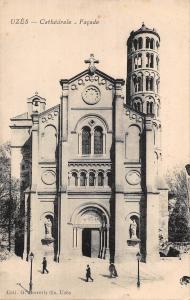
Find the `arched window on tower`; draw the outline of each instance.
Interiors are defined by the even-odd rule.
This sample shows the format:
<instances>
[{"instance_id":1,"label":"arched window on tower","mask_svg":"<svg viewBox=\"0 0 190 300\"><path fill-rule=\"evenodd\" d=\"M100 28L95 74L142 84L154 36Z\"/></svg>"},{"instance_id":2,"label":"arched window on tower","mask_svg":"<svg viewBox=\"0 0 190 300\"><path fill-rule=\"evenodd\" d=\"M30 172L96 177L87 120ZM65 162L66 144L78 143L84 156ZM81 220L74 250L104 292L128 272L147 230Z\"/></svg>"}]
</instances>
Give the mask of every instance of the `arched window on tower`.
<instances>
[{"instance_id":1,"label":"arched window on tower","mask_svg":"<svg viewBox=\"0 0 190 300\"><path fill-rule=\"evenodd\" d=\"M153 102L151 102L147 101L147 114L153 114Z\"/></svg>"},{"instance_id":2,"label":"arched window on tower","mask_svg":"<svg viewBox=\"0 0 190 300\"><path fill-rule=\"evenodd\" d=\"M150 67L150 54L148 53L146 53L146 67Z\"/></svg>"},{"instance_id":3,"label":"arched window on tower","mask_svg":"<svg viewBox=\"0 0 190 300\"><path fill-rule=\"evenodd\" d=\"M138 49L142 49L143 45L143 42L142 37L139 37L138 40Z\"/></svg>"},{"instance_id":4,"label":"arched window on tower","mask_svg":"<svg viewBox=\"0 0 190 300\"><path fill-rule=\"evenodd\" d=\"M150 41L150 49L154 49L154 40L153 37Z\"/></svg>"},{"instance_id":5,"label":"arched window on tower","mask_svg":"<svg viewBox=\"0 0 190 300\"><path fill-rule=\"evenodd\" d=\"M86 126L86 127L83 128L82 133L82 154L90 154L91 152L91 135L90 128Z\"/></svg>"},{"instance_id":6,"label":"arched window on tower","mask_svg":"<svg viewBox=\"0 0 190 300\"><path fill-rule=\"evenodd\" d=\"M157 56L156 58L157 70L159 70L159 57Z\"/></svg>"},{"instance_id":7,"label":"arched window on tower","mask_svg":"<svg viewBox=\"0 0 190 300\"><path fill-rule=\"evenodd\" d=\"M146 76L146 90L149 91L153 91L153 85L154 81L153 77Z\"/></svg>"},{"instance_id":8,"label":"arched window on tower","mask_svg":"<svg viewBox=\"0 0 190 300\"><path fill-rule=\"evenodd\" d=\"M153 102L150 102L150 114L153 114Z\"/></svg>"},{"instance_id":9,"label":"arched window on tower","mask_svg":"<svg viewBox=\"0 0 190 300\"><path fill-rule=\"evenodd\" d=\"M149 114L150 108L150 104L148 100L147 103L147 112L146 110L147 114Z\"/></svg>"},{"instance_id":10,"label":"arched window on tower","mask_svg":"<svg viewBox=\"0 0 190 300\"><path fill-rule=\"evenodd\" d=\"M142 91L142 77L138 77L137 80L137 92Z\"/></svg>"},{"instance_id":11,"label":"arched window on tower","mask_svg":"<svg viewBox=\"0 0 190 300\"><path fill-rule=\"evenodd\" d=\"M135 51L136 49L137 51L137 40L135 39L133 43Z\"/></svg>"},{"instance_id":12,"label":"arched window on tower","mask_svg":"<svg viewBox=\"0 0 190 300\"><path fill-rule=\"evenodd\" d=\"M153 77L151 77L149 78L150 84L150 89L148 90L153 91L153 84L154 82Z\"/></svg>"},{"instance_id":13,"label":"arched window on tower","mask_svg":"<svg viewBox=\"0 0 190 300\"><path fill-rule=\"evenodd\" d=\"M86 173L85 172L81 172L80 177L80 186L86 186L87 185L86 182L87 184Z\"/></svg>"},{"instance_id":14,"label":"arched window on tower","mask_svg":"<svg viewBox=\"0 0 190 300\"><path fill-rule=\"evenodd\" d=\"M104 176L102 172L99 172L98 175L98 186L103 186L104 178Z\"/></svg>"},{"instance_id":15,"label":"arched window on tower","mask_svg":"<svg viewBox=\"0 0 190 300\"><path fill-rule=\"evenodd\" d=\"M153 68L154 66L154 55L152 53L150 56L150 68Z\"/></svg>"},{"instance_id":16,"label":"arched window on tower","mask_svg":"<svg viewBox=\"0 0 190 300\"><path fill-rule=\"evenodd\" d=\"M138 68L141 68L142 66L142 55L140 52L137 57L137 62Z\"/></svg>"},{"instance_id":17,"label":"arched window on tower","mask_svg":"<svg viewBox=\"0 0 190 300\"><path fill-rule=\"evenodd\" d=\"M135 56L134 59L134 69L137 69L138 67L138 56Z\"/></svg>"},{"instance_id":18,"label":"arched window on tower","mask_svg":"<svg viewBox=\"0 0 190 300\"><path fill-rule=\"evenodd\" d=\"M148 36L146 39L146 48L149 49L150 47L150 40Z\"/></svg>"},{"instance_id":19,"label":"arched window on tower","mask_svg":"<svg viewBox=\"0 0 190 300\"><path fill-rule=\"evenodd\" d=\"M98 127L95 128L94 133L94 154L103 154L103 130L102 128L98 126Z\"/></svg>"},{"instance_id":20,"label":"arched window on tower","mask_svg":"<svg viewBox=\"0 0 190 300\"><path fill-rule=\"evenodd\" d=\"M140 110L140 102L138 102L136 103L137 107L137 111L140 112L141 108Z\"/></svg>"},{"instance_id":21,"label":"arched window on tower","mask_svg":"<svg viewBox=\"0 0 190 300\"><path fill-rule=\"evenodd\" d=\"M92 172L90 172L89 175L89 186L95 186L95 174Z\"/></svg>"}]
</instances>

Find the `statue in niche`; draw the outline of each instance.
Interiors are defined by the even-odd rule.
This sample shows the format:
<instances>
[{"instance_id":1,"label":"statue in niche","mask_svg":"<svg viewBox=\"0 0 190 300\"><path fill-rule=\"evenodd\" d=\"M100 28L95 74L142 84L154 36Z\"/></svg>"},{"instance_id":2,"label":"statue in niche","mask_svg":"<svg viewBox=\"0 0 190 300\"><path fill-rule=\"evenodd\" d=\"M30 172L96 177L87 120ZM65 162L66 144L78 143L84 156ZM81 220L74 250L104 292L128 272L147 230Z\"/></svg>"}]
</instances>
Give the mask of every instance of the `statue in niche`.
<instances>
[{"instance_id":1,"label":"statue in niche","mask_svg":"<svg viewBox=\"0 0 190 300\"><path fill-rule=\"evenodd\" d=\"M130 239L134 239L134 240L138 239L137 236L137 224L134 218L132 221L131 219L131 221L129 229L130 235Z\"/></svg>"},{"instance_id":2,"label":"statue in niche","mask_svg":"<svg viewBox=\"0 0 190 300\"><path fill-rule=\"evenodd\" d=\"M45 220L44 224L45 230L45 239L53 239L52 234L52 222L50 218L51 217L46 217Z\"/></svg>"}]
</instances>

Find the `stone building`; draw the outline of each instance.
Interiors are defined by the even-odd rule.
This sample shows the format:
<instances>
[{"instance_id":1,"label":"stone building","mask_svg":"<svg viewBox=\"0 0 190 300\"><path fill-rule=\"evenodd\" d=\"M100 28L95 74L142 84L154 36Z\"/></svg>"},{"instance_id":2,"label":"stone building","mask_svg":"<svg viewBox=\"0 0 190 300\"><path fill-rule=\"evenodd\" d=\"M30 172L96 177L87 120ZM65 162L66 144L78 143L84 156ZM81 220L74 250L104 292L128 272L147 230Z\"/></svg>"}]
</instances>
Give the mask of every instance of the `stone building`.
<instances>
[{"instance_id":1,"label":"stone building","mask_svg":"<svg viewBox=\"0 0 190 300\"><path fill-rule=\"evenodd\" d=\"M155 29L149 29L143 24L139 30L132 31L127 42L127 72L126 85L124 79L115 79L100 70L96 67L99 62L92 53L89 59L84 62L88 64L87 69L69 79L60 79L61 91L60 101L53 107L46 110L46 99L36 94L27 100L28 108L27 112L11 119L12 143L12 176L21 179L21 211L25 218L23 229L23 240L20 236L20 247L23 257L27 258L28 254L32 251L36 256L48 255L58 261L68 258L84 256L120 261L128 259L135 259L136 253L140 250L144 262L159 258L159 229L167 239L168 224L167 195L167 189L162 181L161 168L162 155L161 150L161 130L159 84L160 80L159 69L159 56L160 38Z\"/></svg>"}]
</instances>

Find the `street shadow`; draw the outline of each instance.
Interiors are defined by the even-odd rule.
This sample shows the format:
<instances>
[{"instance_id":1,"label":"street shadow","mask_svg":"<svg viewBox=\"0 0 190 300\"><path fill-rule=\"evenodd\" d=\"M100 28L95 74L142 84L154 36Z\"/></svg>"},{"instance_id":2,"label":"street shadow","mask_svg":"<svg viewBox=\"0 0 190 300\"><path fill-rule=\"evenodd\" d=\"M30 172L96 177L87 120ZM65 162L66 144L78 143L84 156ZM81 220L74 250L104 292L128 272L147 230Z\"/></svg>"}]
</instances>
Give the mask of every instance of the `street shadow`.
<instances>
[{"instance_id":1,"label":"street shadow","mask_svg":"<svg viewBox=\"0 0 190 300\"><path fill-rule=\"evenodd\" d=\"M100 274L101 276L106 278L113 279L115 277L110 277L110 275L104 274Z\"/></svg>"},{"instance_id":2,"label":"street shadow","mask_svg":"<svg viewBox=\"0 0 190 300\"><path fill-rule=\"evenodd\" d=\"M38 270L39 273L43 274L42 270Z\"/></svg>"},{"instance_id":3,"label":"street shadow","mask_svg":"<svg viewBox=\"0 0 190 300\"><path fill-rule=\"evenodd\" d=\"M77 278L85 282L86 282L86 279L82 278L83 277L79 277Z\"/></svg>"},{"instance_id":4,"label":"street shadow","mask_svg":"<svg viewBox=\"0 0 190 300\"><path fill-rule=\"evenodd\" d=\"M29 294L30 293L29 290L27 290L24 286L23 287L21 283L17 283L17 285L21 287L23 290Z\"/></svg>"}]
</instances>

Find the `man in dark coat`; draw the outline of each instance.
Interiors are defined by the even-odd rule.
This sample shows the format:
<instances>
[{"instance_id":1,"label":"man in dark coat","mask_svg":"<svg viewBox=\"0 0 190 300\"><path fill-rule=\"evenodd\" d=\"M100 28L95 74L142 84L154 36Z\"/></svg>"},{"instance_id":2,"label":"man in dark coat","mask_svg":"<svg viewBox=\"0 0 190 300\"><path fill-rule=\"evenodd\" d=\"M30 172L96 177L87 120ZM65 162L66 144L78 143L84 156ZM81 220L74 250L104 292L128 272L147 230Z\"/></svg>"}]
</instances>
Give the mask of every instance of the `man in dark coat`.
<instances>
[{"instance_id":1,"label":"man in dark coat","mask_svg":"<svg viewBox=\"0 0 190 300\"><path fill-rule=\"evenodd\" d=\"M113 275L113 277L118 277L117 271L114 264L112 263L110 263L109 268L110 275L111 279Z\"/></svg>"},{"instance_id":2,"label":"man in dark coat","mask_svg":"<svg viewBox=\"0 0 190 300\"><path fill-rule=\"evenodd\" d=\"M47 269L47 262L46 257L44 257L42 263L43 269L42 271L43 275L46 270L46 273L50 273L49 272Z\"/></svg>"},{"instance_id":3,"label":"man in dark coat","mask_svg":"<svg viewBox=\"0 0 190 300\"><path fill-rule=\"evenodd\" d=\"M91 270L89 266L90 265L87 265L86 274L86 281L88 282L89 277L93 283L93 278L91 276Z\"/></svg>"}]
</instances>

